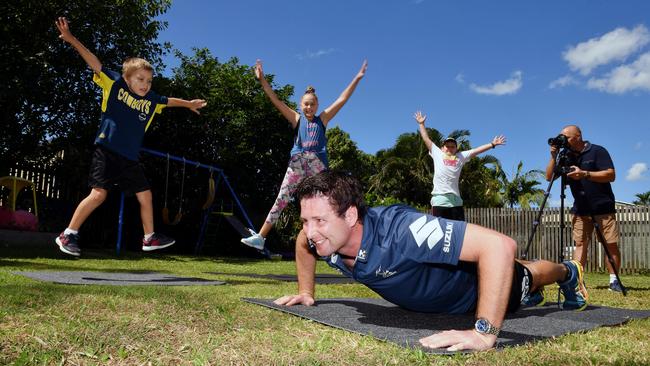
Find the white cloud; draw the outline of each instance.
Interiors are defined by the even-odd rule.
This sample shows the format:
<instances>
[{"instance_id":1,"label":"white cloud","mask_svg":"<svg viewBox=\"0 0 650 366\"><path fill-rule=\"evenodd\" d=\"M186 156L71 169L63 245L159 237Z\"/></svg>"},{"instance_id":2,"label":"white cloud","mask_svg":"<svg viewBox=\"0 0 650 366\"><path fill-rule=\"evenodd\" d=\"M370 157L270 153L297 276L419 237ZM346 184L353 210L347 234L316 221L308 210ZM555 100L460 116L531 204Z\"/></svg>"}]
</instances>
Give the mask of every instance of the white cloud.
<instances>
[{"instance_id":1,"label":"white cloud","mask_svg":"<svg viewBox=\"0 0 650 366\"><path fill-rule=\"evenodd\" d=\"M561 77L553 81L549 84L549 89L561 88L566 86L579 84L578 83L571 75L568 75Z\"/></svg>"},{"instance_id":2,"label":"white cloud","mask_svg":"<svg viewBox=\"0 0 650 366\"><path fill-rule=\"evenodd\" d=\"M637 142L634 147L635 150L641 150L642 146L643 148L643 143L641 142Z\"/></svg>"},{"instance_id":3,"label":"white cloud","mask_svg":"<svg viewBox=\"0 0 650 366\"><path fill-rule=\"evenodd\" d=\"M458 83L463 84L465 83L464 76L464 74L460 73L456 75L455 79Z\"/></svg>"},{"instance_id":4,"label":"white cloud","mask_svg":"<svg viewBox=\"0 0 650 366\"><path fill-rule=\"evenodd\" d=\"M470 89L477 93L481 94L496 95L501 95L514 94L518 92L521 88L523 84L522 79L522 71L516 71L511 74L511 78L504 81L497 82L489 86L480 86L473 83L470 85Z\"/></svg>"},{"instance_id":5,"label":"white cloud","mask_svg":"<svg viewBox=\"0 0 650 366\"><path fill-rule=\"evenodd\" d=\"M323 49L315 51L313 51L307 50L305 53L296 55L298 59L302 60L306 59L310 59L319 58L334 52L335 50L334 48L330 48L328 49Z\"/></svg>"},{"instance_id":6,"label":"white cloud","mask_svg":"<svg viewBox=\"0 0 650 366\"><path fill-rule=\"evenodd\" d=\"M631 30L624 28L618 28L606 34L599 38L594 38L567 49L563 54L563 58L568 62L571 69L575 71L577 70L584 75L588 75L594 68L611 62L617 60L623 60L630 55L639 50L650 41L650 33L645 26L640 25Z\"/></svg>"},{"instance_id":7,"label":"white cloud","mask_svg":"<svg viewBox=\"0 0 650 366\"><path fill-rule=\"evenodd\" d=\"M626 180L631 181L636 181L645 178L643 175L648 169L648 167L646 163L636 163L632 165L632 166L628 171L627 173Z\"/></svg>"},{"instance_id":8,"label":"white cloud","mask_svg":"<svg viewBox=\"0 0 650 366\"><path fill-rule=\"evenodd\" d=\"M650 91L650 51L641 55L637 60L630 64L623 65L616 68L606 74L601 78L591 78L586 85L590 89L595 89L615 94L620 94L637 89Z\"/></svg>"}]
</instances>

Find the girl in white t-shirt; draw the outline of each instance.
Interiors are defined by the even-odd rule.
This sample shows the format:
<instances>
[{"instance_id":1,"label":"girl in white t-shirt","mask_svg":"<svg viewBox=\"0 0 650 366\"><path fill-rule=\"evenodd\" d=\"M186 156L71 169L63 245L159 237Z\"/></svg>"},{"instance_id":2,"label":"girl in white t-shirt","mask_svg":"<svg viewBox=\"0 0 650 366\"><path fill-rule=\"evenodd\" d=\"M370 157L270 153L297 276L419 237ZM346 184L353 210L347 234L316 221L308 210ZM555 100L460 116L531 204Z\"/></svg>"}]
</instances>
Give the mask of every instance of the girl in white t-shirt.
<instances>
[{"instance_id":1,"label":"girl in white t-shirt","mask_svg":"<svg viewBox=\"0 0 650 366\"><path fill-rule=\"evenodd\" d=\"M497 146L505 144L506 138L502 135L497 136L489 143L470 150L458 152L457 142L454 138L450 137L444 140L440 148L433 143L428 135L425 125L426 117L421 111L416 111L414 117L419 125L419 132L434 162L433 188L431 202L432 207L431 212L432 215L454 220L465 220L462 197L461 199L458 183L463 165L473 157Z\"/></svg>"}]
</instances>

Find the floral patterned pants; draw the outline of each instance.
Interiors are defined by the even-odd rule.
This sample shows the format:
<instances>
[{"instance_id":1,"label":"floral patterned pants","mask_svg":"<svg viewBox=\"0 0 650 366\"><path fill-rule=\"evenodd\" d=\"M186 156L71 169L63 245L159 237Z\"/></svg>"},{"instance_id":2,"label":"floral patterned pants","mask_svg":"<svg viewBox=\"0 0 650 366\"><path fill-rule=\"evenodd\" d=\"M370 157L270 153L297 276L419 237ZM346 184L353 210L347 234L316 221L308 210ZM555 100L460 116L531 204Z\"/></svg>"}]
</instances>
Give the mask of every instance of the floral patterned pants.
<instances>
[{"instance_id":1,"label":"floral patterned pants","mask_svg":"<svg viewBox=\"0 0 650 366\"><path fill-rule=\"evenodd\" d=\"M326 169L324 164L314 152L302 152L291 157L288 167L286 172L277 198L266 219L266 223L275 224L281 213L291 200L292 196L301 180L306 177L314 175Z\"/></svg>"}]
</instances>

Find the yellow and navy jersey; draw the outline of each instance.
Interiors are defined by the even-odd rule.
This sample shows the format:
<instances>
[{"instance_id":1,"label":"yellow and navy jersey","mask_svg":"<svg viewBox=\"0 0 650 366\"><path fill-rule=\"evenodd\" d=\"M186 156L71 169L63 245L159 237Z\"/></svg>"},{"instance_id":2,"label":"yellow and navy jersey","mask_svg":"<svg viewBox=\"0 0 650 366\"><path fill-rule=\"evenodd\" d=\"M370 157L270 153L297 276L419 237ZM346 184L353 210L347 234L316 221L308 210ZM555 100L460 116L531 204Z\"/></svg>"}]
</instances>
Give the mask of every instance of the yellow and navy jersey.
<instances>
[{"instance_id":1,"label":"yellow and navy jersey","mask_svg":"<svg viewBox=\"0 0 650 366\"><path fill-rule=\"evenodd\" d=\"M101 121L100 127L95 140L95 144L100 145L130 160L137 161L144 134L151 123L155 115L160 113L167 106L168 98L161 96L150 90L145 96L141 97L130 91L128 86L121 74L103 68L99 74L94 74L93 81L102 88Z\"/></svg>"}]
</instances>

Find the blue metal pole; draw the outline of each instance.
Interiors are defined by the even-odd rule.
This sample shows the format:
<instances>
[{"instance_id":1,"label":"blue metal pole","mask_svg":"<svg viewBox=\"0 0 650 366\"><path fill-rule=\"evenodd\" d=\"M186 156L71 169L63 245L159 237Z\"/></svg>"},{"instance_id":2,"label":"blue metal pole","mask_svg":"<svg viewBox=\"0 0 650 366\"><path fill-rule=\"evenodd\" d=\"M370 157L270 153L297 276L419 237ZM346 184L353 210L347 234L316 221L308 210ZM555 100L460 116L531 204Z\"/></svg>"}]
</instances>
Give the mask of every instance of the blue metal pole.
<instances>
[{"instance_id":1,"label":"blue metal pole","mask_svg":"<svg viewBox=\"0 0 650 366\"><path fill-rule=\"evenodd\" d=\"M251 221L233 189L230 184L226 176L221 172L223 179L227 186L230 191L233 198L237 204L239 208L247 222L249 226L249 228L253 229L254 227Z\"/></svg>"},{"instance_id":2,"label":"blue metal pole","mask_svg":"<svg viewBox=\"0 0 650 366\"><path fill-rule=\"evenodd\" d=\"M123 192L121 193L120 202L120 209L118 219L118 235L117 240L116 251L118 256L120 255L121 247L122 236L123 218L124 206L125 196Z\"/></svg>"},{"instance_id":3,"label":"blue metal pole","mask_svg":"<svg viewBox=\"0 0 650 366\"><path fill-rule=\"evenodd\" d=\"M195 246L195 255L199 255L202 248L205 237L205 233L207 229L207 224L209 220L209 217L212 211L212 207L214 206L214 201L213 204L204 211L202 222L199 235L197 242ZM217 176L217 180L215 184L215 192L217 189L222 175L221 174Z\"/></svg>"},{"instance_id":4,"label":"blue metal pole","mask_svg":"<svg viewBox=\"0 0 650 366\"><path fill-rule=\"evenodd\" d=\"M169 159L175 161L184 162L190 165L194 165L195 166L213 170L220 173L224 171L217 167L205 164L195 161L186 159L183 157L179 157L169 154L145 148L141 148L141 151L148 153L152 155L165 158L169 157Z\"/></svg>"}]
</instances>

